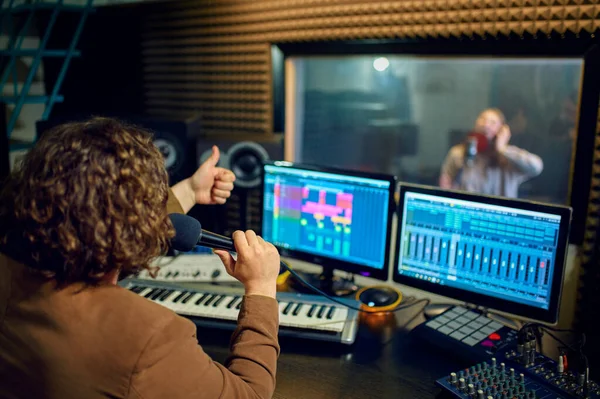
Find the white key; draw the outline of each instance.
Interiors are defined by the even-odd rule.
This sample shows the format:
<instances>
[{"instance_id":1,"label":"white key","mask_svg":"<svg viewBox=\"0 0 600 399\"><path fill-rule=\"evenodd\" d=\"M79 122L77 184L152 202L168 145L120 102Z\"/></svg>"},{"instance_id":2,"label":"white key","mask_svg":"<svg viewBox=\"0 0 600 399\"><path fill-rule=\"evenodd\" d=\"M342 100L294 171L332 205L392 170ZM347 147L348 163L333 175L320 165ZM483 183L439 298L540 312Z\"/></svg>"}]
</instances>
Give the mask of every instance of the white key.
<instances>
[{"instance_id":1,"label":"white key","mask_svg":"<svg viewBox=\"0 0 600 399\"><path fill-rule=\"evenodd\" d=\"M145 288L145 289L138 294L138 295L143 297L144 296L150 292L154 288Z\"/></svg>"},{"instance_id":2,"label":"white key","mask_svg":"<svg viewBox=\"0 0 600 399\"><path fill-rule=\"evenodd\" d=\"M164 301L162 304L166 307L176 312L177 312L178 308L180 305L180 301L177 303L173 303L174 299L178 297L183 292L181 291L175 291L170 297L168 301Z\"/></svg>"},{"instance_id":3,"label":"white key","mask_svg":"<svg viewBox=\"0 0 600 399\"><path fill-rule=\"evenodd\" d=\"M195 293L185 302L187 303L182 303L180 299L179 303L179 307L178 313L180 313L194 316L196 304L195 303L202 295L202 293Z\"/></svg>"}]
</instances>

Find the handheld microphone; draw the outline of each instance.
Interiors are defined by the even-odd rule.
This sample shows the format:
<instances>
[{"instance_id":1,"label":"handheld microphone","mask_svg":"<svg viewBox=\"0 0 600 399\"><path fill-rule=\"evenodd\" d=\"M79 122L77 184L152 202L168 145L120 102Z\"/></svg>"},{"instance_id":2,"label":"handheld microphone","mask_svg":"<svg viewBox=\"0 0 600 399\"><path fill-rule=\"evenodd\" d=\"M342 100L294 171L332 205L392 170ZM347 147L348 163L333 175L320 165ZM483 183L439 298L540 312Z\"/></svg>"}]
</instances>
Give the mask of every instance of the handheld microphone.
<instances>
[{"instance_id":1,"label":"handheld microphone","mask_svg":"<svg viewBox=\"0 0 600 399\"><path fill-rule=\"evenodd\" d=\"M220 249L235 252L235 248L232 239L206 230L203 230L199 221L189 216L182 214L170 214L169 217L175 229L175 236L171 241L171 247L176 250L183 252L188 252L194 249L195 245L199 245L215 249Z\"/></svg>"}]
</instances>

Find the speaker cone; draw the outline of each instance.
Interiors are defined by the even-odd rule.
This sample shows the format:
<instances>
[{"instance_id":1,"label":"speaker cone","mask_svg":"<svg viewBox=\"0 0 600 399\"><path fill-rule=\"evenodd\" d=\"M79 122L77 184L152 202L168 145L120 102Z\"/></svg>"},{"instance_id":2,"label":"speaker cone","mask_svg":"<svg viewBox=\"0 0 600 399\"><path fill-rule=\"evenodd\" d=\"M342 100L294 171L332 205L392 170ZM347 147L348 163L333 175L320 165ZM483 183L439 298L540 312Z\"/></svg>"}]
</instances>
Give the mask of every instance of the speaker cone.
<instances>
[{"instance_id":1,"label":"speaker cone","mask_svg":"<svg viewBox=\"0 0 600 399\"><path fill-rule=\"evenodd\" d=\"M261 181L262 165L265 161L269 159L269 155L265 148L255 142L246 141L235 144L231 147L228 152L230 168L236 176L236 185L245 188L251 188L259 186Z\"/></svg>"}]
</instances>

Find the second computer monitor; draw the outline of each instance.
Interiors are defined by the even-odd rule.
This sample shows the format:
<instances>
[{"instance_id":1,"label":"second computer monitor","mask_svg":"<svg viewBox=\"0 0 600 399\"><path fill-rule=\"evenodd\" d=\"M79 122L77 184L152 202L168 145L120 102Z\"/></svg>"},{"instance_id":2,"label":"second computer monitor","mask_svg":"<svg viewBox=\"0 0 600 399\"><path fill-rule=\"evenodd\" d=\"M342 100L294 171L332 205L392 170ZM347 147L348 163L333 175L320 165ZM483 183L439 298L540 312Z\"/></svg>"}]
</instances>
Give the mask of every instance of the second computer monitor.
<instances>
[{"instance_id":1,"label":"second computer monitor","mask_svg":"<svg viewBox=\"0 0 600 399\"><path fill-rule=\"evenodd\" d=\"M409 185L401 185L400 192L398 235L394 280L398 282L481 306L506 312L526 318L554 323L557 319L571 215L571 208L558 206Z\"/></svg>"},{"instance_id":2,"label":"second computer monitor","mask_svg":"<svg viewBox=\"0 0 600 399\"><path fill-rule=\"evenodd\" d=\"M394 210L393 197L396 185L394 176L341 170L282 162L274 162L263 165L263 188L262 237L280 249L280 255L322 265L325 271L335 269L342 270L384 280L388 278L391 221Z\"/></svg>"}]
</instances>

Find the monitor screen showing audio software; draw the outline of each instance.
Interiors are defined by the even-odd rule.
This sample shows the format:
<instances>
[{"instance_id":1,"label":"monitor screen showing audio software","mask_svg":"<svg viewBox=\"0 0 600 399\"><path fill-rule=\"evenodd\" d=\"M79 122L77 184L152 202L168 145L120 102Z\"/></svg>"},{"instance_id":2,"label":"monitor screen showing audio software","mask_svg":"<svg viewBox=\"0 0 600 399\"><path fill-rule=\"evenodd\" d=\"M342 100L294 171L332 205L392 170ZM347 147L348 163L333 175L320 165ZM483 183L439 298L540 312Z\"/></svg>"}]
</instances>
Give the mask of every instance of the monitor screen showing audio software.
<instances>
[{"instance_id":1,"label":"monitor screen showing audio software","mask_svg":"<svg viewBox=\"0 0 600 399\"><path fill-rule=\"evenodd\" d=\"M279 248L297 254L309 254L319 257L325 257L361 267L383 270L387 268L389 245L389 232L391 216L391 196L394 190L393 180L371 178L347 173L333 173L320 170L313 170L298 166L264 165L263 225L262 234L265 240L271 242ZM335 268L346 269L337 264Z\"/></svg>"},{"instance_id":2,"label":"monitor screen showing audio software","mask_svg":"<svg viewBox=\"0 0 600 399\"><path fill-rule=\"evenodd\" d=\"M512 201L512 206L503 205L506 201L471 195L465 195L404 188L401 195L397 273L402 280L411 279L422 280L432 286L444 286L531 307L549 310L552 303L553 288L560 287L554 279L562 278L562 271L565 258L566 239L563 228L569 224L570 210L564 207L545 206L546 212L527 208L540 208L532 203L527 207L517 206L525 202Z\"/></svg>"}]
</instances>

